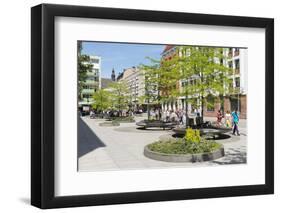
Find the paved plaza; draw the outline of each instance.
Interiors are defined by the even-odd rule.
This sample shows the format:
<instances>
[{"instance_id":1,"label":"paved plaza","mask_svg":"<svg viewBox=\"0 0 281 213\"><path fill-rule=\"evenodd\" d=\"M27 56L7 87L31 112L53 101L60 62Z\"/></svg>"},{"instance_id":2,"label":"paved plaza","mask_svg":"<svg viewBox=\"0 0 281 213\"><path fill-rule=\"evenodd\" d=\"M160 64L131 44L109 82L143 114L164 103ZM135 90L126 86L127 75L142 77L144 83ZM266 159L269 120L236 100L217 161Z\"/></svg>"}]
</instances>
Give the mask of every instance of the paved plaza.
<instances>
[{"instance_id":1,"label":"paved plaza","mask_svg":"<svg viewBox=\"0 0 281 213\"><path fill-rule=\"evenodd\" d=\"M110 127L105 127L99 126L99 123L104 122L104 119L91 119L87 116L78 118L78 171L93 171L116 170L141 169L173 167L183 167L212 166L230 164L237 164L246 163L247 151L247 144L246 123L245 119L240 121L240 136L232 136L229 138L216 141L222 143L225 149L225 156L216 160L207 162L187 163L176 163L159 161L150 159L144 156L143 153L144 146L153 142L166 135L172 135L174 131L170 130L151 129L145 130L137 127L135 123L121 123L120 126ZM146 117L136 117L136 121L142 120ZM207 118L205 120L213 120Z\"/></svg>"}]
</instances>

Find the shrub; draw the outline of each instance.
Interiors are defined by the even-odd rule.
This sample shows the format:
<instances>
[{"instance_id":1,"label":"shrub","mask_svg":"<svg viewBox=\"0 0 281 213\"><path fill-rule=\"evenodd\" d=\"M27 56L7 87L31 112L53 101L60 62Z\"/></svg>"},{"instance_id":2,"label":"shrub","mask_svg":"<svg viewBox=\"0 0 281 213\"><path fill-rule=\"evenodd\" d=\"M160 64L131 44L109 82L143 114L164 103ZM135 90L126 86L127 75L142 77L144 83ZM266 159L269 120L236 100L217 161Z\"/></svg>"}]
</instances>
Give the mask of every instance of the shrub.
<instances>
[{"instance_id":1,"label":"shrub","mask_svg":"<svg viewBox=\"0 0 281 213\"><path fill-rule=\"evenodd\" d=\"M218 149L222 146L221 145L213 141L202 141L198 143L191 142L189 143L185 143L184 139L178 139L176 140L172 140L164 142L162 141L158 141L148 145L148 147L151 151L168 154L191 154L204 153L208 153Z\"/></svg>"},{"instance_id":2,"label":"shrub","mask_svg":"<svg viewBox=\"0 0 281 213\"><path fill-rule=\"evenodd\" d=\"M186 131L185 137L184 138L187 143L199 143L201 140L200 131L198 130L193 130L192 128L188 128Z\"/></svg>"},{"instance_id":3,"label":"shrub","mask_svg":"<svg viewBox=\"0 0 281 213\"><path fill-rule=\"evenodd\" d=\"M168 154L191 154L204 153L208 153L218 149L221 148L222 145L211 140L207 140L203 138L201 138L199 130L194 130L190 128L189 127L186 131L185 137L180 139L175 139L167 141L158 141L149 145L148 146L149 149L156 152Z\"/></svg>"}]
</instances>

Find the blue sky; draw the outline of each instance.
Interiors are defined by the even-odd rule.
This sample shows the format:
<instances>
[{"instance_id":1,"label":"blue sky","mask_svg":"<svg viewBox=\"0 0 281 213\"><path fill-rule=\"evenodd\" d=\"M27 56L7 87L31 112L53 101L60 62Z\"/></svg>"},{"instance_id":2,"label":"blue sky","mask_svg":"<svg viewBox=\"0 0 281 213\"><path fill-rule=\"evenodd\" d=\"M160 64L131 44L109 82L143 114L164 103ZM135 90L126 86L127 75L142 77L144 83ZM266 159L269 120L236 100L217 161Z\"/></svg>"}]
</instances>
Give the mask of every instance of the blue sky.
<instances>
[{"instance_id":1,"label":"blue sky","mask_svg":"<svg viewBox=\"0 0 281 213\"><path fill-rule=\"evenodd\" d=\"M83 42L82 54L93 55L101 57L101 76L105 78L110 78L113 67L117 76L119 72L122 72L124 68L128 68L133 66L137 66L141 64L149 64L149 60L145 57L150 57L156 59L160 59L162 53L164 49L165 45L142 44L124 43L97 42L91 42L87 42Z\"/></svg>"}]
</instances>

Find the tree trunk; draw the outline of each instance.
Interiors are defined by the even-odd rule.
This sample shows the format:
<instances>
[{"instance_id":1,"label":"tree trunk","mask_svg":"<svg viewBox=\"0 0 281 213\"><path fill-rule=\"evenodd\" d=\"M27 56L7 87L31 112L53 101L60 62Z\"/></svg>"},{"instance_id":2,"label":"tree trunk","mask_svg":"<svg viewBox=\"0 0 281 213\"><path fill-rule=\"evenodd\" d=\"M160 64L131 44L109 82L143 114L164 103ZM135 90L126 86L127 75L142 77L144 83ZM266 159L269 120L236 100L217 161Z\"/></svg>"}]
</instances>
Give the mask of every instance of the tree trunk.
<instances>
[{"instance_id":1,"label":"tree trunk","mask_svg":"<svg viewBox=\"0 0 281 213\"><path fill-rule=\"evenodd\" d=\"M147 111L148 121L150 120L150 110L149 101L148 99L147 107Z\"/></svg>"},{"instance_id":2,"label":"tree trunk","mask_svg":"<svg viewBox=\"0 0 281 213\"><path fill-rule=\"evenodd\" d=\"M185 100L186 104L185 110L186 116L186 128L190 127L189 126L189 122L188 109L188 96L187 93L185 98L187 99Z\"/></svg>"},{"instance_id":3,"label":"tree trunk","mask_svg":"<svg viewBox=\"0 0 281 213\"><path fill-rule=\"evenodd\" d=\"M204 102L202 94L201 96L201 114L202 120L204 123Z\"/></svg>"}]
</instances>

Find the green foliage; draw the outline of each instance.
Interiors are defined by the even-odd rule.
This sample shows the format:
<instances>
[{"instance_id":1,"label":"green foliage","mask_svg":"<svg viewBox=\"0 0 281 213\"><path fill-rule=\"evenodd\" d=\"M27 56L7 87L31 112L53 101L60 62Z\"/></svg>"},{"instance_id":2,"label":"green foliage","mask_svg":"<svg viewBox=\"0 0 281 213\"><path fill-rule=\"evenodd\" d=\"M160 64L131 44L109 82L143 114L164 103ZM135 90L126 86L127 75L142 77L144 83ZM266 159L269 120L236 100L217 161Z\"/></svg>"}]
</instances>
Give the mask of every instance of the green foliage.
<instances>
[{"instance_id":1,"label":"green foliage","mask_svg":"<svg viewBox=\"0 0 281 213\"><path fill-rule=\"evenodd\" d=\"M202 106L207 104L212 105L215 103L208 103L206 99L209 96L218 97L227 93L226 86L232 80L228 78L230 69L224 64L222 62L228 57L223 54L224 48L215 47L202 47L186 46L182 46L180 49L182 57L181 58L180 66L183 71L182 74L181 79L186 79L187 82L184 86L183 91L184 95L188 95L192 97L190 101L192 104L196 104L196 99L200 98Z\"/></svg>"},{"instance_id":2,"label":"green foliage","mask_svg":"<svg viewBox=\"0 0 281 213\"><path fill-rule=\"evenodd\" d=\"M187 143L200 143L201 139L200 132L199 130L193 130L192 128L188 128L186 131L185 137L184 138Z\"/></svg>"},{"instance_id":3,"label":"green foliage","mask_svg":"<svg viewBox=\"0 0 281 213\"><path fill-rule=\"evenodd\" d=\"M175 65L178 57L175 57L170 60L166 60L159 61L151 58L147 58L150 60L150 65L142 65L140 69L144 70L145 80L145 97L147 103L155 104L159 104L166 100L171 100L176 98L177 94L175 93L176 89L176 85L178 81L179 71Z\"/></svg>"},{"instance_id":4,"label":"green foliage","mask_svg":"<svg viewBox=\"0 0 281 213\"><path fill-rule=\"evenodd\" d=\"M120 111L124 110L128 108L129 98L130 100L128 88L126 82L122 81L117 81L119 82L115 82L110 85L109 88L112 92L111 93L111 98L112 108L117 110Z\"/></svg>"},{"instance_id":5,"label":"green foliage","mask_svg":"<svg viewBox=\"0 0 281 213\"><path fill-rule=\"evenodd\" d=\"M216 150L220 148L221 148L221 144L211 140L207 140L203 138L201 138L199 130L194 130L190 128L189 127L186 131L185 137L180 139L172 139L168 141L158 141L149 145L148 148L152 151L168 154L191 154L204 153L208 153Z\"/></svg>"},{"instance_id":6,"label":"green foliage","mask_svg":"<svg viewBox=\"0 0 281 213\"><path fill-rule=\"evenodd\" d=\"M102 111L107 109L110 108L111 104L111 96L110 92L109 92L105 90L101 89L102 90L99 90L93 94L93 98L94 104L93 102L92 108L93 108L99 111Z\"/></svg>"},{"instance_id":7,"label":"green foliage","mask_svg":"<svg viewBox=\"0 0 281 213\"><path fill-rule=\"evenodd\" d=\"M221 144L217 143L213 141L202 141L199 143L189 142L191 143L186 143L185 144L184 139L180 139L176 140L172 140L163 142L164 141L159 141L148 145L148 148L152 151L167 154L192 154L205 153L209 153L221 148Z\"/></svg>"},{"instance_id":8,"label":"green foliage","mask_svg":"<svg viewBox=\"0 0 281 213\"><path fill-rule=\"evenodd\" d=\"M227 88L231 80L228 78L230 69L226 65L222 63L228 57L223 54L224 48L214 47L179 46L175 49L177 53L171 59L158 61L151 59L151 65L142 66L145 71L147 85L146 87L148 103L160 103L165 101L174 100L178 97L182 96L186 96L186 102L190 102L195 107L207 105L214 105L214 103L208 103L206 97L211 96L219 98L230 92ZM178 86L181 82L182 90ZM198 99L200 100L198 106Z\"/></svg>"}]
</instances>

